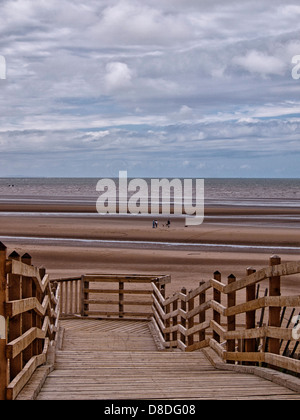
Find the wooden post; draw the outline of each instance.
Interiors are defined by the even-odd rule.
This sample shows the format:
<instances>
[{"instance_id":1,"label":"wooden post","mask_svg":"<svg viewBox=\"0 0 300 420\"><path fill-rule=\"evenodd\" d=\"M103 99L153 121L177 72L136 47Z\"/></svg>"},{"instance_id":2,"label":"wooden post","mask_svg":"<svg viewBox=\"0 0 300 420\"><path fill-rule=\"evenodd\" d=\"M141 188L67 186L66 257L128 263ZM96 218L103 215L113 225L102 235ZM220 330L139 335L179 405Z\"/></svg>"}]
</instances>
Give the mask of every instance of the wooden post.
<instances>
[{"instance_id":1,"label":"wooden post","mask_svg":"<svg viewBox=\"0 0 300 420\"><path fill-rule=\"evenodd\" d=\"M165 299L166 293L165 284L158 282L158 288L163 298ZM169 312L170 310L170 305L167 305L166 309L163 304L159 301L159 305L160 305L162 309L165 314ZM168 328L170 325L170 319L165 319L167 320L163 320L164 326L164 328ZM165 342L169 342L170 340L170 335L169 333L165 333L163 334Z\"/></svg>"},{"instance_id":2,"label":"wooden post","mask_svg":"<svg viewBox=\"0 0 300 420\"><path fill-rule=\"evenodd\" d=\"M22 299L22 277L19 275L9 274L8 281L9 279L8 288L8 297L9 301L13 301ZM10 342L22 336L22 316L23 315L19 314L10 319L9 324L9 328L8 341ZM23 367L23 354L21 351L16 357L10 360L10 376L9 381L12 381L21 371ZM20 261L20 256L15 250L9 255L8 259L13 260Z\"/></svg>"},{"instance_id":3,"label":"wooden post","mask_svg":"<svg viewBox=\"0 0 300 420\"><path fill-rule=\"evenodd\" d=\"M165 318L165 328L169 328L171 325L171 318L167 318L166 320ZM165 306L165 310L164 310L166 315L168 315L170 313L171 305L169 304ZM170 333L168 332L164 334L164 338L167 343L170 342Z\"/></svg>"},{"instance_id":4,"label":"wooden post","mask_svg":"<svg viewBox=\"0 0 300 420\"><path fill-rule=\"evenodd\" d=\"M213 289L213 300L217 302L217 303L221 303L221 295L220 291L214 288ZM215 310L213 310L213 320L220 325L221 321L221 316L219 312ZM221 273L218 271L217 270L214 274L214 279L220 282L221 282ZM213 332L213 337L219 344L220 342L220 336L214 330Z\"/></svg>"},{"instance_id":5,"label":"wooden post","mask_svg":"<svg viewBox=\"0 0 300 420\"><path fill-rule=\"evenodd\" d=\"M188 312L189 312L194 309L194 298L190 298L188 302ZM189 334L191 335L188 335L188 346L190 346L194 344L194 338L193 334ZM188 320L188 329L194 327L194 317L190 317Z\"/></svg>"},{"instance_id":6,"label":"wooden post","mask_svg":"<svg viewBox=\"0 0 300 420\"><path fill-rule=\"evenodd\" d=\"M162 296L164 297L162 298L165 298L166 292L165 284L163 284L159 283L159 287L158 287Z\"/></svg>"},{"instance_id":7,"label":"wooden post","mask_svg":"<svg viewBox=\"0 0 300 420\"><path fill-rule=\"evenodd\" d=\"M124 288L124 283L125 282L119 281L119 318L123 318L124 308L123 302L124 298L124 292L123 294Z\"/></svg>"},{"instance_id":8,"label":"wooden post","mask_svg":"<svg viewBox=\"0 0 300 420\"><path fill-rule=\"evenodd\" d=\"M227 317L227 331L235 331L236 327L236 315L232 315ZM228 308L232 307L236 305L236 293L235 291L227 294L227 306ZM230 352L235 352L235 339L231 339L227 340L227 351ZM228 276L228 284L230 284L236 281L236 277L232 274ZM232 364L234 364L234 361L233 361L228 360L227 363Z\"/></svg>"},{"instance_id":9,"label":"wooden post","mask_svg":"<svg viewBox=\"0 0 300 420\"><path fill-rule=\"evenodd\" d=\"M33 295L32 280L31 278L23 277L22 282L22 299L31 298ZM23 334L31 328L33 327L33 311L26 311L22 316L22 332ZM23 355L24 364L28 362L33 355L33 345L32 343L24 350ZM31 265L31 256L27 253L21 257L21 262L27 265Z\"/></svg>"},{"instance_id":10,"label":"wooden post","mask_svg":"<svg viewBox=\"0 0 300 420\"><path fill-rule=\"evenodd\" d=\"M281 294L280 276L271 276L269 279L269 296L280 296ZM280 315L281 307L269 307L269 326L280 327ZM279 354L280 348L280 339L274 338L269 338L269 352L276 354ZM274 255L270 257L269 264L271 266L273 266L281 264L281 257Z\"/></svg>"},{"instance_id":11,"label":"wooden post","mask_svg":"<svg viewBox=\"0 0 300 420\"><path fill-rule=\"evenodd\" d=\"M246 329L251 329L255 328L256 315L256 311L254 310L252 311L247 311L246 314ZM255 284L246 287L246 302L248 302L256 299L256 288ZM255 338L251 339L251 338L245 340L245 352L255 352L256 346L256 340ZM250 267L248 268L247 269L247 274L248 276L254 273L255 273L256 270ZM245 362L246 365L254 365L257 363L253 362Z\"/></svg>"},{"instance_id":12,"label":"wooden post","mask_svg":"<svg viewBox=\"0 0 300 420\"><path fill-rule=\"evenodd\" d=\"M8 365L6 357L7 333L7 323L5 311L5 307L7 290L6 269L6 261L7 249L5 245L0 241L0 400L6 400L6 388L8 384Z\"/></svg>"},{"instance_id":13,"label":"wooden post","mask_svg":"<svg viewBox=\"0 0 300 420\"><path fill-rule=\"evenodd\" d=\"M172 341L176 341L177 343L178 337L178 331L174 331L172 334ZM172 324L173 326L177 326L178 324L178 316L174 316L172 319ZM172 307L173 311L176 311L178 308L178 300L176 299L173 303Z\"/></svg>"},{"instance_id":14,"label":"wooden post","mask_svg":"<svg viewBox=\"0 0 300 420\"><path fill-rule=\"evenodd\" d=\"M205 303L206 299L206 295L205 291L199 294L199 304L200 306ZM205 322L206 318L206 311L202 311L199 315L199 323L201 323ZM204 341L206 336L206 332L205 329L199 332L199 342ZM206 282L203 281L198 284L201 286Z\"/></svg>"},{"instance_id":15,"label":"wooden post","mask_svg":"<svg viewBox=\"0 0 300 420\"><path fill-rule=\"evenodd\" d=\"M180 339L182 343L186 344L186 337L185 335L181 333L180 335ZM185 329L186 327L186 320L185 318L181 316L181 320L180 323ZM181 300L181 309L184 311L186 311L186 302L183 300ZM186 288L183 287L181 290L181 293L184 295L186 295Z\"/></svg>"},{"instance_id":16,"label":"wooden post","mask_svg":"<svg viewBox=\"0 0 300 420\"><path fill-rule=\"evenodd\" d=\"M72 315L74 314L73 305L74 307L73 303L74 301L74 297L73 292L74 294L73 287L73 281L68 282L70 283L70 288L69 292L70 290L69 297L70 295L69 300L70 303L69 308L69 314Z\"/></svg>"},{"instance_id":17,"label":"wooden post","mask_svg":"<svg viewBox=\"0 0 300 420\"><path fill-rule=\"evenodd\" d=\"M86 311L90 310L89 309L89 305L88 302L89 294L87 291L87 290L89 287L89 281L86 281L84 275L82 275L81 278L81 316L83 317L87 316Z\"/></svg>"},{"instance_id":18,"label":"wooden post","mask_svg":"<svg viewBox=\"0 0 300 420\"><path fill-rule=\"evenodd\" d=\"M38 354L42 354L43 350L44 343L44 339L37 339L37 348ZM37 289L36 292L36 297L41 304L44 297L42 292L40 291L42 290ZM37 316L37 328L41 329L43 324L43 316ZM39 269L39 273L41 280L46 274L46 268L44 267L40 267Z\"/></svg>"}]
</instances>

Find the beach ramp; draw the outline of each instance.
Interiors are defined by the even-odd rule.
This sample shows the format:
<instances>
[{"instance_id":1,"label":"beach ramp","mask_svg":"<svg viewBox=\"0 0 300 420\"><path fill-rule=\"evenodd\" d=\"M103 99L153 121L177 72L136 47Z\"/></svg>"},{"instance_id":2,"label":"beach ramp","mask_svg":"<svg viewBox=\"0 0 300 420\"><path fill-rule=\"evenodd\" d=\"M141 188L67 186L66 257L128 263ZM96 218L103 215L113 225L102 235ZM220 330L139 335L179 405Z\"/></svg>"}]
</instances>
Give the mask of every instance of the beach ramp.
<instances>
[{"instance_id":1,"label":"beach ramp","mask_svg":"<svg viewBox=\"0 0 300 420\"><path fill-rule=\"evenodd\" d=\"M246 399L300 399L300 360L297 353L300 341L299 315L300 311L300 295L295 290L291 296L281 292L281 285L290 275L299 286L300 261L281 262L280 256L273 255L269 260L269 265L258 270L249 267L245 276L239 279L231 273L224 283L220 271L215 271L212 278L200 282L197 287L188 291L185 287L168 296L165 288L170 281L170 275L90 273L73 278L51 280L45 268L32 266L30 254L19 255L16 251L7 256L6 246L0 245L0 400L26 399L55 400L100 400L153 399L157 400ZM258 287L265 284L269 287L262 292Z\"/></svg>"},{"instance_id":2,"label":"beach ramp","mask_svg":"<svg viewBox=\"0 0 300 420\"><path fill-rule=\"evenodd\" d=\"M65 330L61 347L57 352L55 368L48 376L37 398L39 400L77 400L170 399L185 399L300 399L300 395L284 387L250 374L243 374L215 369L201 351L186 353L176 350L160 351L157 347L154 339L150 331L148 321L106 320L84 319L61 320L61 327Z\"/></svg>"}]
</instances>

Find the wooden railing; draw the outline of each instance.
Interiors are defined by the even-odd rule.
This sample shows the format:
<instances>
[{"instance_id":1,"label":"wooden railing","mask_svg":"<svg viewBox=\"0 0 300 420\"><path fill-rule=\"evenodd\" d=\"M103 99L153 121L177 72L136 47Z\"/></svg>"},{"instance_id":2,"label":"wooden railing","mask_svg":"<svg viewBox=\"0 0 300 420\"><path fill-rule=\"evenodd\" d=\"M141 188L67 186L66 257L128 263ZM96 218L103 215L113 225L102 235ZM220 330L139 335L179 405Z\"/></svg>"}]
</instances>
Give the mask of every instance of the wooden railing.
<instances>
[{"instance_id":1,"label":"wooden railing","mask_svg":"<svg viewBox=\"0 0 300 420\"><path fill-rule=\"evenodd\" d=\"M281 284L288 276L300 274L300 262L290 262L281 264L280 258L276 256L270 257L269 266L258 271L251 268L247 269L246 276L239 280L233 275L228 276L226 285L221 280L221 274L216 270L212 279L200 283L198 287L188 292L185 288L166 298L166 284L171 281L170 276L160 275L89 274L74 278L50 280L44 269L31 266L31 258L27 253L21 257L15 252L11 253L8 258L6 247L0 242L0 399L15 399L38 367L46 363L53 363L57 338L59 317L78 317L148 319L152 320L152 328L164 348L177 348L183 351L192 351L211 347L225 363L261 366L267 366L300 375L300 360L295 358L300 336L300 295L288 296L281 296ZM259 285L266 287L262 297L259 293ZM294 279L294 288L299 288L299 279Z\"/></svg>"},{"instance_id":2,"label":"wooden railing","mask_svg":"<svg viewBox=\"0 0 300 420\"><path fill-rule=\"evenodd\" d=\"M152 315L151 309L152 303L151 294L152 296L152 282L163 294L165 289L165 285L171 281L170 276L164 275L159 276L155 275L146 275L98 274L90 274L75 278L54 279L54 283L60 284L61 290L60 310L61 318L73 317L75 316L105 318L130 318L149 319Z\"/></svg>"},{"instance_id":3,"label":"wooden railing","mask_svg":"<svg viewBox=\"0 0 300 420\"><path fill-rule=\"evenodd\" d=\"M0 242L0 400L14 400L39 366L53 360L57 337L59 313L59 301L60 285L50 283L49 276L43 268L39 269L31 265L31 257L27 253L21 257L15 252L11 253L7 259L7 248Z\"/></svg>"},{"instance_id":4,"label":"wooden railing","mask_svg":"<svg viewBox=\"0 0 300 420\"><path fill-rule=\"evenodd\" d=\"M153 323L162 344L165 348L178 348L184 351L192 351L210 346L226 363L265 366L300 374L300 360L285 356L291 353L295 357L295 351L299 343L300 335L299 313L300 307L300 296L281 296L281 282L286 276L300 273L300 262L292 262L281 264L280 257L272 256L269 262L269 267L256 271L251 268L247 270L247 275L238 281L234 275L228 276L227 284L221 283L221 276L220 272L215 272L213 278L206 282L202 282L198 287L188 292L184 289L167 298L160 291L153 282ZM259 282L267 282L269 296L259 297L258 290ZM284 326L284 316L289 319L288 325ZM299 289L299 277L294 283ZM293 350L289 352L288 347L292 346Z\"/></svg>"}]
</instances>

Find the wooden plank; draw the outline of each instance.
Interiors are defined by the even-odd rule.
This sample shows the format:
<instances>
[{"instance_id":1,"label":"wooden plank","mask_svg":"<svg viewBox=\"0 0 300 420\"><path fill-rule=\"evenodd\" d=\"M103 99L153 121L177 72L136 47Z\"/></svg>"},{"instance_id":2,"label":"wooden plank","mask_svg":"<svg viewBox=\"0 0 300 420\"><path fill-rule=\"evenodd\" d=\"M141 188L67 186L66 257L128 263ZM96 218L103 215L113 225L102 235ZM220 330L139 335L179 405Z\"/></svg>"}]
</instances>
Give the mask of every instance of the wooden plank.
<instances>
[{"instance_id":1,"label":"wooden plank","mask_svg":"<svg viewBox=\"0 0 300 420\"><path fill-rule=\"evenodd\" d=\"M225 294L245 288L245 287L256 283L266 279L272 276L282 276L295 274L300 273L300 260L295 262L291 262L283 263L279 265L272 266L261 269L249 276L243 278L239 280L234 284L229 285L225 286L224 291Z\"/></svg>"},{"instance_id":2,"label":"wooden plank","mask_svg":"<svg viewBox=\"0 0 300 420\"><path fill-rule=\"evenodd\" d=\"M222 359L224 358L225 350L214 338L211 338L209 341L209 345Z\"/></svg>"},{"instance_id":3,"label":"wooden plank","mask_svg":"<svg viewBox=\"0 0 300 420\"><path fill-rule=\"evenodd\" d=\"M37 368L39 366L46 362L46 356L48 348L49 340L46 340L43 352L41 355L34 356L29 360L22 370L7 387L6 392L6 400L14 400L20 392L28 382Z\"/></svg>"},{"instance_id":4,"label":"wooden plank","mask_svg":"<svg viewBox=\"0 0 300 420\"><path fill-rule=\"evenodd\" d=\"M246 312L246 329L251 329L255 328L256 312L257 311L254 310ZM256 299L256 285L254 284L246 287L246 301L248 302ZM248 352L255 352L256 348L256 339L254 338L249 338L251 339L246 339L245 344L245 351ZM247 275L249 276L257 271L250 267L248 268L247 269Z\"/></svg>"},{"instance_id":5,"label":"wooden plank","mask_svg":"<svg viewBox=\"0 0 300 420\"><path fill-rule=\"evenodd\" d=\"M227 331L235 331L236 327L236 319L235 315L231 316L227 316ZM236 305L236 292L232 292L227 294L227 306L228 308L233 307ZM235 350L235 339L227 339L226 347L227 351L232 352L236 351ZM236 277L232 274L228 276L227 280L228 284L232 284L236 281ZM224 337L224 334L221 335Z\"/></svg>"},{"instance_id":6,"label":"wooden plank","mask_svg":"<svg viewBox=\"0 0 300 420\"><path fill-rule=\"evenodd\" d=\"M225 308L224 312L225 316L235 315L250 311L257 310L262 308L271 306L278 307L282 307L284 306L289 307L300 306L300 296L273 296L271 297L262 297L245 303L239 304L233 307Z\"/></svg>"},{"instance_id":7,"label":"wooden plank","mask_svg":"<svg viewBox=\"0 0 300 420\"><path fill-rule=\"evenodd\" d=\"M269 279L269 296L272 297L277 296L275 297L280 297L281 293L281 277L277 275L277 276L272 275ZM269 306L269 326L280 327L280 314L281 308L277 306ZM277 338L271 337L268 343L270 353L279 354L280 350L280 340ZM280 257L274 255L270 259L269 263L271 267L280 265L281 261Z\"/></svg>"},{"instance_id":8,"label":"wooden plank","mask_svg":"<svg viewBox=\"0 0 300 420\"><path fill-rule=\"evenodd\" d=\"M270 353L265 353L265 362L273 366L274 366L291 371L291 372L300 373L300 360L294 359L287 357Z\"/></svg>"},{"instance_id":9,"label":"wooden plank","mask_svg":"<svg viewBox=\"0 0 300 420\"><path fill-rule=\"evenodd\" d=\"M205 340L198 342L197 342L190 346L187 346L185 349L186 352L192 352L198 350L200 350L209 346L209 339L205 339Z\"/></svg>"},{"instance_id":10,"label":"wooden plank","mask_svg":"<svg viewBox=\"0 0 300 420\"><path fill-rule=\"evenodd\" d=\"M214 311L221 315L225 316L227 314L226 310L227 311L226 307L218 302L214 301L216 300L211 300L210 303L210 307L213 308Z\"/></svg>"},{"instance_id":11,"label":"wooden plank","mask_svg":"<svg viewBox=\"0 0 300 420\"><path fill-rule=\"evenodd\" d=\"M89 289L84 289L84 292L88 293L99 294L118 294L139 295L152 295L152 290L133 290L127 289L119 291L118 289L105 289L87 288Z\"/></svg>"},{"instance_id":12,"label":"wooden plank","mask_svg":"<svg viewBox=\"0 0 300 420\"><path fill-rule=\"evenodd\" d=\"M165 326L155 306L153 304L152 308L152 312L154 316L155 321L159 328L162 335L164 335L165 331ZM162 340L165 341L165 339Z\"/></svg>"},{"instance_id":13,"label":"wooden plank","mask_svg":"<svg viewBox=\"0 0 300 420\"><path fill-rule=\"evenodd\" d=\"M265 362L265 353L259 352L225 352L223 356L225 360L228 360L242 362Z\"/></svg>"},{"instance_id":14,"label":"wooden plank","mask_svg":"<svg viewBox=\"0 0 300 420\"><path fill-rule=\"evenodd\" d=\"M165 302L165 298L162 295L160 291L153 282L151 283L155 298L156 298L163 306Z\"/></svg>"},{"instance_id":15,"label":"wooden plank","mask_svg":"<svg viewBox=\"0 0 300 420\"><path fill-rule=\"evenodd\" d=\"M57 369L50 373L37 399L41 400L66 399L70 400L87 399L115 399L116 394L121 399L162 399L226 399L230 398L239 399L266 399L293 398L300 399L300 395L283 387L252 375L228 370L215 370L202 352L189 350L196 350L209 343L195 343L192 349L179 340L179 347L185 352L159 351L147 350L148 343L144 341L145 346L144 350L137 350L135 333L121 334L121 326L116 335L105 332L108 345L115 343L115 347L100 352L94 346L102 341L97 332L97 322L101 331L105 322L109 322L107 331L114 331L110 328L112 321L93 321L90 334L88 333L90 320L74 320L76 327L72 330L73 319L65 325L65 339L64 350L58 352L56 365ZM125 345L132 343L131 350L120 350L121 342ZM224 354L222 346L210 339L212 346L217 345ZM126 325L126 321L120 320L119 324ZM81 339L77 338L79 330ZM80 329L81 322L84 327Z\"/></svg>"},{"instance_id":16,"label":"wooden plank","mask_svg":"<svg viewBox=\"0 0 300 420\"><path fill-rule=\"evenodd\" d=\"M114 316L119 316L119 311L116 312L112 311L100 311L94 310L96 311L92 311L88 310L90 311L84 311L84 314L87 315L95 317L96 316L107 316L105 317ZM129 312L127 311L123 313L124 318L125 317L127 316L132 317L142 317L146 319L150 318L152 314L153 313L141 312Z\"/></svg>"},{"instance_id":17,"label":"wooden plank","mask_svg":"<svg viewBox=\"0 0 300 420\"><path fill-rule=\"evenodd\" d=\"M22 297L22 276L15 274L8 274L8 300L20 300ZM18 338L22 333L22 316L19 314L9 320L8 341L12 341ZM17 376L23 367L23 355L19 351L15 356L10 362L10 370L9 375L11 380ZM13 261L19 262L21 256L15 251L10 254L8 258Z\"/></svg>"},{"instance_id":18,"label":"wooden plank","mask_svg":"<svg viewBox=\"0 0 300 420\"><path fill-rule=\"evenodd\" d=\"M84 303L92 304L107 305L118 305L121 303L122 305L139 306L147 306L152 305L152 301L128 301L123 299L121 300L104 300L91 299L87 300L84 300Z\"/></svg>"},{"instance_id":19,"label":"wooden plank","mask_svg":"<svg viewBox=\"0 0 300 420\"><path fill-rule=\"evenodd\" d=\"M186 312L185 318L188 319L197 315L198 315L212 307L211 305L211 301L208 301L204 303L198 306L197 306L193 309Z\"/></svg>"},{"instance_id":20,"label":"wooden plank","mask_svg":"<svg viewBox=\"0 0 300 420\"><path fill-rule=\"evenodd\" d=\"M20 261L15 260L11 260L11 268L10 273L27 277L31 277L34 281L39 290L43 293L48 285L50 279L48 274L46 274L41 277L40 274L40 269L36 267L26 264Z\"/></svg>"},{"instance_id":21,"label":"wooden plank","mask_svg":"<svg viewBox=\"0 0 300 420\"><path fill-rule=\"evenodd\" d=\"M249 339L266 337L268 329L268 327L261 327L252 329L244 330L246 329L232 331L228 331L224 333L224 339L228 340L237 339Z\"/></svg>"},{"instance_id":22,"label":"wooden plank","mask_svg":"<svg viewBox=\"0 0 300 420\"><path fill-rule=\"evenodd\" d=\"M14 340L8 343L6 347L6 356L8 359L12 359L16 357L18 355L26 348L37 338L38 334L38 328L34 327L32 327L27 331L23 334Z\"/></svg>"},{"instance_id":23,"label":"wooden plank","mask_svg":"<svg viewBox=\"0 0 300 420\"><path fill-rule=\"evenodd\" d=\"M103 276L98 275L92 276L94 275L85 275L84 277L86 282L93 282L97 283L101 282L105 283L114 282L122 280L125 283L148 283L150 284L156 280L159 280L155 277L143 276L139 275L135 276L114 276L116 275L101 277Z\"/></svg>"},{"instance_id":24,"label":"wooden plank","mask_svg":"<svg viewBox=\"0 0 300 420\"><path fill-rule=\"evenodd\" d=\"M35 310L39 315L44 315L50 304L49 296L47 295L44 299L42 304L40 304L38 300L35 297L18 300L17 300L6 302L5 307L5 311L7 316L9 317L13 317L17 315L22 314L26 312L31 310Z\"/></svg>"},{"instance_id":25,"label":"wooden plank","mask_svg":"<svg viewBox=\"0 0 300 420\"><path fill-rule=\"evenodd\" d=\"M196 297L204 292L205 292L212 287L212 284L210 280L206 282L204 282L196 288L192 290L187 293L186 298L188 301L190 298L194 298Z\"/></svg>"},{"instance_id":26,"label":"wooden plank","mask_svg":"<svg viewBox=\"0 0 300 420\"><path fill-rule=\"evenodd\" d=\"M7 332L7 321L5 311L5 303L7 299L6 294L7 294L6 273L6 260L7 250L5 245L0 241L0 400L5 400L6 396L6 388L8 381L8 366L6 356Z\"/></svg>"},{"instance_id":27,"label":"wooden plank","mask_svg":"<svg viewBox=\"0 0 300 420\"><path fill-rule=\"evenodd\" d=\"M223 327L214 320L211 320L210 322L210 326L215 333L223 340L224 334L225 336L226 331Z\"/></svg>"}]
</instances>

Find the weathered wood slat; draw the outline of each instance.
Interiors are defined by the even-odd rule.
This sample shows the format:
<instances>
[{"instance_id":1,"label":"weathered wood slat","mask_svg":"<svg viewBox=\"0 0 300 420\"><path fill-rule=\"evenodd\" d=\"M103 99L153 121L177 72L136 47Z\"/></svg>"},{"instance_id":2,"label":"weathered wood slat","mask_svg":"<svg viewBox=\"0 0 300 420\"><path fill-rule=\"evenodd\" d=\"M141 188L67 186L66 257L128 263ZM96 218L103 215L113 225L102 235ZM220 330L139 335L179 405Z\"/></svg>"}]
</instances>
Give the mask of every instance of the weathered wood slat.
<instances>
[{"instance_id":1,"label":"weathered wood slat","mask_svg":"<svg viewBox=\"0 0 300 420\"><path fill-rule=\"evenodd\" d=\"M135 323L121 320L117 322L111 321L71 320L61 322L65 329L65 338L63 348L57 355L55 370L49 374L42 389L37 398L39 400L54 400L103 399L107 400L124 399L200 399L264 399L293 398L300 399L300 395L281 386L252 375L214 369L202 352L188 352L201 347L198 342L193 349L180 342L181 347L185 352L156 351L149 346L151 341L144 341L144 348L136 349L139 333L130 332ZM99 351L96 346L101 340L101 334L105 334L109 349ZM103 332L105 322L108 326L109 334ZM127 331L123 341L122 324ZM78 342L78 330L82 339L82 343ZM97 332L97 322L99 322L99 331ZM87 333L90 328L94 333ZM113 335L116 330L118 335ZM128 350L124 349L127 344Z\"/></svg>"},{"instance_id":2,"label":"weathered wood slat","mask_svg":"<svg viewBox=\"0 0 300 420\"><path fill-rule=\"evenodd\" d=\"M36 356L33 356L27 363L22 370L14 379L8 386L6 390L6 398L9 400L15 400L18 395L23 388L28 382L37 368L46 362L49 342L48 338L45 342L44 349L42 353Z\"/></svg>"},{"instance_id":3,"label":"weathered wood slat","mask_svg":"<svg viewBox=\"0 0 300 420\"><path fill-rule=\"evenodd\" d=\"M248 286L256 283L266 279L273 276L280 276L296 274L300 272L300 260L295 262L289 262L264 268L250 275L239 280L232 284L226 285L224 288L224 292L225 294L242 289Z\"/></svg>"}]
</instances>

